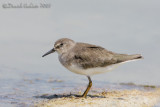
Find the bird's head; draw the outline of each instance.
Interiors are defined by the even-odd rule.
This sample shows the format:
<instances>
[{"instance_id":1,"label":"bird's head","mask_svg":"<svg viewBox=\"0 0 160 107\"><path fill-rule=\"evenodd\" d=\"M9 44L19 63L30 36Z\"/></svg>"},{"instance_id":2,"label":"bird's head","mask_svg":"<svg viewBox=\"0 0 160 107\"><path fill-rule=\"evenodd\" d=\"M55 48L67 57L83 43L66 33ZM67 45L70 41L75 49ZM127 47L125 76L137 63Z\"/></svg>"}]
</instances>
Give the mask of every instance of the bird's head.
<instances>
[{"instance_id":1,"label":"bird's head","mask_svg":"<svg viewBox=\"0 0 160 107\"><path fill-rule=\"evenodd\" d=\"M55 52L55 51L60 55L67 52L68 51L72 48L73 48L76 43L72 40L67 38L64 38L57 40L54 45L54 48L49 51L42 56L43 57L50 54Z\"/></svg>"}]
</instances>

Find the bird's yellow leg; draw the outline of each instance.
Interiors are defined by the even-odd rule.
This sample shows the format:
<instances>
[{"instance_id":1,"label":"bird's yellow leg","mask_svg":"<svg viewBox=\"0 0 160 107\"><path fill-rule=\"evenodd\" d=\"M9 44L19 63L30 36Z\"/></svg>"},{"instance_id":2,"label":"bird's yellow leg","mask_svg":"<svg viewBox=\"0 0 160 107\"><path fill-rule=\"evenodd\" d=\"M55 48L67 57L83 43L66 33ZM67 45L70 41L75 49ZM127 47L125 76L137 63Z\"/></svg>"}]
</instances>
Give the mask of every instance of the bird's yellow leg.
<instances>
[{"instance_id":1,"label":"bird's yellow leg","mask_svg":"<svg viewBox=\"0 0 160 107\"><path fill-rule=\"evenodd\" d=\"M86 98L87 94L92 86L92 82L90 77L88 76L87 75L89 82L89 83L87 88L83 94L82 97Z\"/></svg>"}]
</instances>

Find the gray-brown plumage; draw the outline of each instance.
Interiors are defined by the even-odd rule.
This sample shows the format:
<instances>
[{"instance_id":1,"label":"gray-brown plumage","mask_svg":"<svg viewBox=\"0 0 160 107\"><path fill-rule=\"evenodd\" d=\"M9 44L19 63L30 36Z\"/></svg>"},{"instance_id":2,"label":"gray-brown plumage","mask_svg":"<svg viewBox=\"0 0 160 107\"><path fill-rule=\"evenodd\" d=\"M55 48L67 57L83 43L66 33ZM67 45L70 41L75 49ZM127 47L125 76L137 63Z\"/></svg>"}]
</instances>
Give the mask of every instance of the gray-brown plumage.
<instances>
[{"instance_id":1,"label":"gray-brown plumage","mask_svg":"<svg viewBox=\"0 0 160 107\"><path fill-rule=\"evenodd\" d=\"M77 43L70 39L66 38L62 38L57 41L56 42L53 49L50 50L50 51L43 55L43 57L47 55L56 51L59 55L59 60L63 66L64 66L69 70L75 73L85 75L88 77L89 83L87 88L82 97L86 97L88 92L90 89L92 85L92 82L90 76L95 74L102 73L112 70L114 67L115 66L121 63L131 60L139 59L143 57L139 54L134 55L120 54L112 52L107 50L102 47L85 43Z\"/></svg>"},{"instance_id":2,"label":"gray-brown plumage","mask_svg":"<svg viewBox=\"0 0 160 107\"><path fill-rule=\"evenodd\" d=\"M74 63L75 64L85 69L99 67L105 67L110 65L119 63L124 62L130 60L132 60L142 58L142 56L138 54L134 55L120 54L115 53L107 50L99 46L83 43L76 43L76 44L72 50L71 48L69 55L68 53L66 57L68 57L65 62L65 63L69 65L66 66L68 66Z\"/></svg>"}]
</instances>

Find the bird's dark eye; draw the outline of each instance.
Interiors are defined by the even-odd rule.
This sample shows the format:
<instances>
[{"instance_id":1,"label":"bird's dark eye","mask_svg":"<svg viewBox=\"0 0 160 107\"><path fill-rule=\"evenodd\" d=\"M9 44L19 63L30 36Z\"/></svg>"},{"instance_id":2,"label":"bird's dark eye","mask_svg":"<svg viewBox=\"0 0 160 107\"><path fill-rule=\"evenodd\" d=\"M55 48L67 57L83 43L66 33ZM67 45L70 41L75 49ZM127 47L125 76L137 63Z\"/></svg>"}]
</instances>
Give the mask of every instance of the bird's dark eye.
<instances>
[{"instance_id":1,"label":"bird's dark eye","mask_svg":"<svg viewBox=\"0 0 160 107\"><path fill-rule=\"evenodd\" d=\"M62 47L63 45L63 43L60 44L56 47L57 49Z\"/></svg>"},{"instance_id":2,"label":"bird's dark eye","mask_svg":"<svg viewBox=\"0 0 160 107\"><path fill-rule=\"evenodd\" d=\"M63 46L63 43L61 43L60 46Z\"/></svg>"}]
</instances>

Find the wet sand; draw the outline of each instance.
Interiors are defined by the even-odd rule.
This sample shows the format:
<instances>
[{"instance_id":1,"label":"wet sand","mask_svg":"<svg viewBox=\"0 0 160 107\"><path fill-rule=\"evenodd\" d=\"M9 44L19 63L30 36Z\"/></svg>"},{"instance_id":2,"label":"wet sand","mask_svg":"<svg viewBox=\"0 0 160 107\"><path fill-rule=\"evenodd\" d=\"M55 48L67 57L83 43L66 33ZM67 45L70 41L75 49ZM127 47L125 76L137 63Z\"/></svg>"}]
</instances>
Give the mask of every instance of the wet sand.
<instances>
[{"instance_id":1,"label":"wet sand","mask_svg":"<svg viewBox=\"0 0 160 107\"><path fill-rule=\"evenodd\" d=\"M35 107L58 107L80 107L151 107L157 104L160 100L160 88L156 88L158 89L150 90L137 90L139 89L133 90L118 90L106 92L98 93L90 95L92 94L90 94L85 98L75 97L77 96L68 94L59 95L42 95L41 98L47 98L48 100L43 101L36 104L35 103Z\"/></svg>"},{"instance_id":2,"label":"wet sand","mask_svg":"<svg viewBox=\"0 0 160 107\"><path fill-rule=\"evenodd\" d=\"M86 87L85 85L87 85L87 81L83 80L83 78L75 79L74 81L71 79L64 78L63 76L58 77L58 75L54 77L49 75L51 75L51 73L50 72L46 73L33 72L29 71L23 72L19 70L9 68L5 67L0 67L1 76L0 81L0 87L1 85L0 93L0 107L7 107L5 106L12 107L31 107L36 106L40 107L63 106L73 107L84 106L124 106L122 107L129 106L151 106L157 103L158 102L158 106L155 107L160 107L159 97L160 95L159 86L149 85L150 84L144 85L139 85L132 83L109 83L101 81L94 81L94 85L91 89L89 93L89 95L87 99L76 97L75 94L78 95L82 95L82 94ZM70 92L72 93L70 96Z\"/></svg>"}]
</instances>

